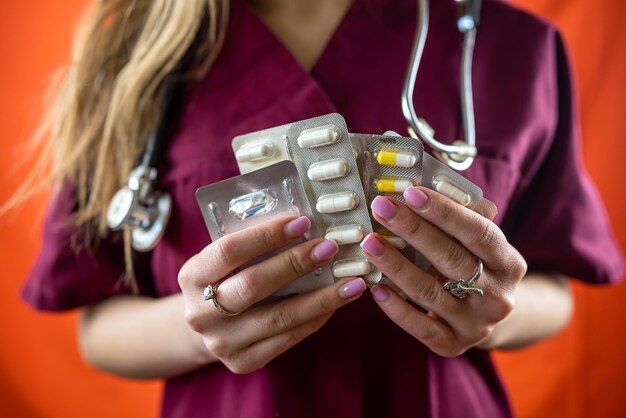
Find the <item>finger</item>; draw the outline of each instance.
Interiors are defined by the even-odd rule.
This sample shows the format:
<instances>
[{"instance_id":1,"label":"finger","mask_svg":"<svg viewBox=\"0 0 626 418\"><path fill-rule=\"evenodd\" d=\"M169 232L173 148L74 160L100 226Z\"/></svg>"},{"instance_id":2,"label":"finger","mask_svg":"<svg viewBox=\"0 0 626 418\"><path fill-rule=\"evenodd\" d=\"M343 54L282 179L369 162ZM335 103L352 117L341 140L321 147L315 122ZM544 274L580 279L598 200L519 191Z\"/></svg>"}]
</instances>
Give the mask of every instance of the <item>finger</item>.
<instances>
[{"instance_id":1,"label":"finger","mask_svg":"<svg viewBox=\"0 0 626 418\"><path fill-rule=\"evenodd\" d=\"M481 203L470 209L488 219L492 222L498 213L497 205L491 201L485 198L484 198L479 202Z\"/></svg>"},{"instance_id":2,"label":"finger","mask_svg":"<svg viewBox=\"0 0 626 418\"><path fill-rule=\"evenodd\" d=\"M442 195L424 188L409 187L404 193L408 208L418 215L416 222L409 231L418 232L420 228L428 222L451 236L455 237L467 250L481 258L489 265L493 263L499 264L506 241L499 228L489 220ZM397 233L400 226L395 225L396 222L404 222L402 226L408 226L406 212L403 205L379 195L372 203L372 208L375 218L388 228ZM396 219L398 213L404 215Z\"/></svg>"},{"instance_id":3,"label":"finger","mask_svg":"<svg viewBox=\"0 0 626 418\"><path fill-rule=\"evenodd\" d=\"M400 236L429 260L444 276L455 279L465 279L472 276L476 270L476 261L470 252L456 239L432 224L417 214L408 207L386 197L377 196L371 204L373 214L376 220L391 231Z\"/></svg>"},{"instance_id":4,"label":"finger","mask_svg":"<svg viewBox=\"0 0 626 418\"><path fill-rule=\"evenodd\" d=\"M389 318L400 327L415 338L422 342L434 352L442 356L449 357L461 355L463 350L457 342L454 332L445 324L437 320L418 310L384 285L376 285L371 290L374 299L378 305Z\"/></svg>"},{"instance_id":5,"label":"finger","mask_svg":"<svg viewBox=\"0 0 626 418\"><path fill-rule=\"evenodd\" d=\"M328 320L333 314L325 314L295 327L289 330L262 340L257 342L234 354L225 364L231 371L241 374L249 373L258 369L264 366L270 361L276 357L299 343L307 337L320 329Z\"/></svg>"},{"instance_id":6,"label":"finger","mask_svg":"<svg viewBox=\"0 0 626 418\"><path fill-rule=\"evenodd\" d=\"M408 206L420 216L447 233L458 239L465 248L483 260L491 270L510 270L525 269L522 258L507 241L503 233L494 223L480 215L429 189L411 187L406 190L404 195Z\"/></svg>"},{"instance_id":7,"label":"finger","mask_svg":"<svg viewBox=\"0 0 626 418\"><path fill-rule=\"evenodd\" d=\"M247 346L261 340L285 333L310 321L321 316L331 314L341 307L359 298L363 293L367 286L362 278L345 279L331 285L304 294L292 296L277 303L257 307L250 311L247 320L239 325L237 333L243 337L240 343L241 346Z\"/></svg>"},{"instance_id":8,"label":"finger","mask_svg":"<svg viewBox=\"0 0 626 418\"><path fill-rule=\"evenodd\" d=\"M457 310L457 301L445 290L437 279L417 267L384 239L377 234L369 234L360 244L369 260L386 276L391 280L412 300L419 305L438 314L447 318Z\"/></svg>"},{"instance_id":9,"label":"finger","mask_svg":"<svg viewBox=\"0 0 626 418\"><path fill-rule=\"evenodd\" d=\"M233 312L244 311L254 304L268 297L284 286L305 275L316 270L329 262L339 249L337 245L333 240L314 239L289 248L269 258L243 270L225 280L219 285L218 296L219 302L224 309Z\"/></svg>"},{"instance_id":10,"label":"finger","mask_svg":"<svg viewBox=\"0 0 626 418\"><path fill-rule=\"evenodd\" d=\"M490 284L485 287L485 298L472 298L463 301L451 295L437 278L428 273L424 272L407 259L392 246L375 234L371 234L361 243L370 262L374 265L403 292L412 300L429 311L429 316L435 319L441 318L456 337L457 342L462 341L476 341L485 337L488 328L506 316L512 308L511 298L494 297Z\"/></svg>"},{"instance_id":11,"label":"finger","mask_svg":"<svg viewBox=\"0 0 626 418\"><path fill-rule=\"evenodd\" d=\"M269 221L247 229L229 234L213 242L186 262L179 274L179 284L183 287L189 284L201 287L218 282L231 272L250 260L285 246L304 235L310 228L310 220L303 216L298 218L289 217Z\"/></svg>"}]
</instances>

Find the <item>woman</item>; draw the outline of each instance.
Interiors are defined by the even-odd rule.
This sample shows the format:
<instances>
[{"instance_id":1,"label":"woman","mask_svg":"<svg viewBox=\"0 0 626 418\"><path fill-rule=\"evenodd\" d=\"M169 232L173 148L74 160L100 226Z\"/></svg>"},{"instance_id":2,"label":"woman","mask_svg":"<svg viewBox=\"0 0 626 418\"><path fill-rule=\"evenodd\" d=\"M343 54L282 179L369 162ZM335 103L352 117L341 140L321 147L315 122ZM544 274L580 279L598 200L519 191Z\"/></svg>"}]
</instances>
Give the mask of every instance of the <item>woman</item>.
<instances>
[{"instance_id":1,"label":"woman","mask_svg":"<svg viewBox=\"0 0 626 418\"><path fill-rule=\"evenodd\" d=\"M24 290L25 299L38 308L56 310L81 307L80 343L87 362L112 373L137 378L167 377L163 416L510 416L506 397L485 349L518 347L549 337L567 324L572 302L564 275L602 283L616 281L623 272L622 259L611 237L598 200L578 164L576 118L563 45L552 27L499 1L485 1L475 55L474 77L479 155L467 174L500 209L494 220L469 211L428 190L414 187L406 192L406 207L380 197L372 204L372 216L426 255L438 271L422 272L374 234L361 243L370 260L422 308L408 303L384 286L372 287L370 296L359 278L347 279L317 291L253 308L253 304L287 283L331 260L338 247L332 241L312 240L231 276L231 272L250 259L281 247L304 234L310 225L306 218L284 219L234 234L210 244L194 199L195 188L238 174L229 142L236 135L336 111L344 116L352 132L405 131L398 103L414 30L416 4L413 0L295 1L101 2L71 67L52 132L58 147L56 177L64 182L50 209L41 255ZM164 238L151 254L133 255L134 279L120 286L119 279L125 269L121 237L106 233L103 211L144 150L145 139L158 118L158 90L171 72L182 73L190 87L160 168L160 188L173 194L174 210ZM455 29L455 3L440 0L431 5L431 30L417 84L416 107L442 138L458 137L460 130L457 78L461 37ZM480 259L485 268L477 284L486 294L459 299L442 289L446 279L467 279L475 273ZM218 303L234 316L225 316L201 295L206 286L219 283ZM69 247L76 230L83 244L101 238L91 249Z\"/></svg>"}]
</instances>

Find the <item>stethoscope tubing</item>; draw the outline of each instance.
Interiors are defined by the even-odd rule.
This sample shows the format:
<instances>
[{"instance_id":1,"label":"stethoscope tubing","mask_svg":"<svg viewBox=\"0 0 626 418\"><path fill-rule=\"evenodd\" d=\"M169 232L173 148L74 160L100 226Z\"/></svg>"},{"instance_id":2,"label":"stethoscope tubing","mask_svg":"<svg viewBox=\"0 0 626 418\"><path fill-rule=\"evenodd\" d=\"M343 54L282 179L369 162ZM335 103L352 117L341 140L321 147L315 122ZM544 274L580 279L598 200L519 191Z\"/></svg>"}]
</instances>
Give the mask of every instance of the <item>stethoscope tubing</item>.
<instances>
[{"instance_id":1,"label":"stethoscope tubing","mask_svg":"<svg viewBox=\"0 0 626 418\"><path fill-rule=\"evenodd\" d=\"M418 0L416 32L401 97L401 108L408 125L408 130L411 135L420 139L435 151L438 158L456 170L464 170L470 166L476 153L475 119L473 101L472 78L472 63L477 29L475 24L470 28L459 28L464 34L462 52L462 60L460 68L461 102L463 125L465 138L463 143L453 141L449 144L445 144L435 139L425 124L420 119L416 113L413 100L416 80L428 33L429 19L429 7L428 0Z\"/></svg>"}]
</instances>

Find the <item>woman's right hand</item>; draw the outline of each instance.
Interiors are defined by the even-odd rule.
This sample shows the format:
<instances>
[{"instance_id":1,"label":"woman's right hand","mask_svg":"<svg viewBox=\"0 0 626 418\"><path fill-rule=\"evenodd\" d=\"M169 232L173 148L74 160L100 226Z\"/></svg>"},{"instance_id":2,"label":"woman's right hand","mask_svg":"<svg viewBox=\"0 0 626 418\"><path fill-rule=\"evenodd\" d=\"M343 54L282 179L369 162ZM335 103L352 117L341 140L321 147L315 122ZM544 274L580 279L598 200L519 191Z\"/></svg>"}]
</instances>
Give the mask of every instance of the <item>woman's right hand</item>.
<instances>
[{"instance_id":1,"label":"woman's right hand","mask_svg":"<svg viewBox=\"0 0 626 418\"><path fill-rule=\"evenodd\" d=\"M269 296L284 286L328 263L337 252L338 248L336 242L317 238L294 246L250 267L231 275L233 271L254 258L284 247L304 235L310 227L310 221L305 217L275 220L225 236L207 246L200 252L187 261L180 271L178 280L184 297L186 321L192 329L201 335L209 355L220 361L235 373L248 373L258 369L320 328L338 308L358 298L367 287L361 278L345 279L331 285L303 294L292 296L275 303L258 306L253 305ZM234 316L228 316L218 311L212 302L204 299L203 293L207 285L218 285L217 302L228 312L242 312Z\"/></svg>"}]
</instances>

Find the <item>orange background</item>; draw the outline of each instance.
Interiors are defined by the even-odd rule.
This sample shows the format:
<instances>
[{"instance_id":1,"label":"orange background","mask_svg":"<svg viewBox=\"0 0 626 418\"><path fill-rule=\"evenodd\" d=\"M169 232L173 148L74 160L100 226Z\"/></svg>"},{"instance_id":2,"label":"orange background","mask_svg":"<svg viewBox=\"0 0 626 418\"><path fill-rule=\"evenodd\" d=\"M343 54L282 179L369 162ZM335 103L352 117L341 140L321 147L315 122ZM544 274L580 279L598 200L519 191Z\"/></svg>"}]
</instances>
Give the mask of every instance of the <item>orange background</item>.
<instances>
[{"instance_id":1,"label":"orange background","mask_svg":"<svg viewBox=\"0 0 626 418\"><path fill-rule=\"evenodd\" d=\"M130 382L95 371L82 363L75 344L76 315L72 313L54 315L35 313L18 300L19 289L38 248L41 211L45 196L31 201L0 221L0 264L4 281L0 297L0 417L150 417L158 414L161 383L154 382ZM610 288L593 288L574 284L577 308L572 325L557 337L529 349L495 355L504 379L508 383L514 408L520 417L607 417L626 416L626 341L622 321L626 314L626 285ZM624 173L618 168L626 155L626 141L623 129L626 113L626 25L622 25L624 8L622 0L516 0L519 4L548 18L561 28L570 46L581 99L585 163L603 195L619 241L626 248L626 220L621 214L626 212ZM30 0L26 2L1 1L0 7L0 121L0 202L4 202L16 188L26 169L14 163L24 153L19 145L31 134L42 108L41 98L54 70L68 60L72 33L85 0Z\"/></svg>"}]
</instances>

